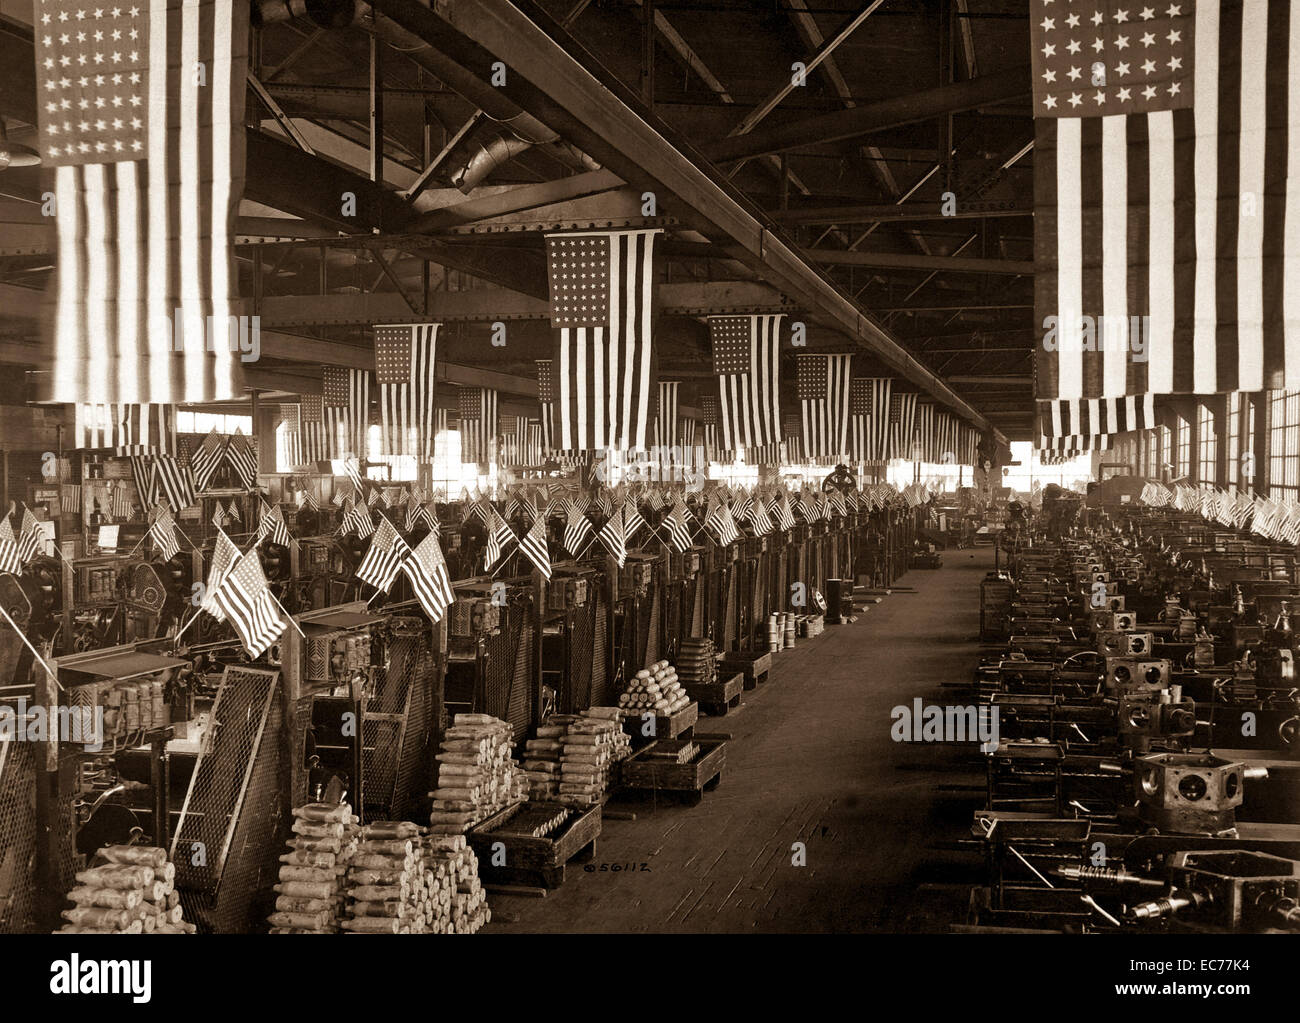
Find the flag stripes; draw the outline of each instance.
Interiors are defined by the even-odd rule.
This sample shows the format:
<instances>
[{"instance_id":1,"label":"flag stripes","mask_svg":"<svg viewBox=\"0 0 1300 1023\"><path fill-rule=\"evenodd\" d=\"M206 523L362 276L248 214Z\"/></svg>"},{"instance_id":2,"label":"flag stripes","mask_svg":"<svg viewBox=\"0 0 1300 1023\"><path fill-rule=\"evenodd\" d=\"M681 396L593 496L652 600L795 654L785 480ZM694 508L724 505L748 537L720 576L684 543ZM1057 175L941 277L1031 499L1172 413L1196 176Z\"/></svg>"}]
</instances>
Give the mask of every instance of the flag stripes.
<instances>
[{"instance_id":1,"label":"flag stripes","mask_svg":"<svg viewBox=\"0 0 1300 1023\"><path fill-rule=\"evenodd\" d=\"M402 455L427 460L433 458L436 423L434 412L436 341L440 324L375 325L376 367L376 383L379 394L382 453L386 455Z\"/></svg>"},{"instance_id":2,"label":"flag stripes","mask_svg":"<svg viewBox=\"0 0 1300 1023\"><path fill-rule=\"evenodd\" d=\"M1149 393L1107 398L1076 398L1037 402L1039 420L1042 436L1113 434L1152 428L1157 425L1155 415L1155 394Z\"/></svg>"},{"instance_id":3,"label":"flag stripes","mask_svg":"<svg viewBox=\"0 0 1300 1023\"><path fill-rule=\"evenodd\" d=\"M718 424L720 444L723 450L734 453L737 449L778 444L781 440L779 373L781 314L716 315L708 318L715 370L719 380Z\"/></svg>"},{"instance_id":4,"label":"flag stripes","mask_svg":"<svg viewBox=\"0 0 1300 1023\"><path fill-rule=\"evenodd\" d=\"M851 379L850 375L851 355L810 354L798 356L798 394L800 401L806 458L830 463L843 457L848 452L848 427Z\"/></svg>"}]
</instances>

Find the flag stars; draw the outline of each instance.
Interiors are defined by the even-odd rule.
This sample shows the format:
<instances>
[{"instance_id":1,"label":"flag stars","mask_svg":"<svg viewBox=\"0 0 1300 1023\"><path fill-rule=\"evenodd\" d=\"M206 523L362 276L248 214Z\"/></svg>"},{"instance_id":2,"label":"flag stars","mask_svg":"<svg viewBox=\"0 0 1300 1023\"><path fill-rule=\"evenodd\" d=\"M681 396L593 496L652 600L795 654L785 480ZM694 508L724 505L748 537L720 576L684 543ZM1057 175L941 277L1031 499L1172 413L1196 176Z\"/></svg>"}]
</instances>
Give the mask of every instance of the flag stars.
<instances>
[{"instance_id":1,"label":"flag stars","mask_svg":"<svg viewBox=\"0 0 1300 1023\"><path fill-rule=\"evenodd\" d=\"M1104 40L1100 37L1096 37L1091 45L1095 52L1101 52L1104 48Z\"/></svg>"},{"instance_id":2,"label":"flag stars","mask_svg":"<svg viewBox=\"0 0 1300 1023\"><path fill-rule=\"evenodd\" d=\"M1081 47L1079 42L1076 40L1071 40L1067 45L1067 51L1072 54L1076 54L1080 52Z\"/></svg>"},{"instance_id":3,"label":"flag stars","mask_svg":"<svg viewBox=\"0 0 1300 1023\"><path fill-rule=\"evenodd\" d=\"M1167 65L1171 71L1175 71L1181 68L1181 58L1176 57L1172 57L1167 63Z\"/></svg>"},{"instance_id":4,"label":"flag stars","mask_svg":"<svg viewBox=\"0 0 1300 1023\"><path fill-rule=\"evenodd\" d=\"M1181 5L1171 5L1167 10L1168 17L1172 18L1181 16Z\"/></svg>"},{"instance_id":5,"label":"flag stars","mask_svg":"<svg viewBox=\"0 0 1300 1023\"><path fill-rule=\"evenodd\" d=\"M1124 9L1118 9L1114 15L1114 21L1117 23L1123 23L1127 22L1129 18L1128 11Z\"/></svg>"},{"instance_id":6,"label":"flag stars","mask_svg":"<svg viewBox=\"0 0 1300 1023\"><path fill-rule=\"evenodd\" d=\"M1066 25L1071 28L1077 28L1080 23L1080 17L1076 14L1070 14L1066 20Z\"/></svg>"},{"instance_id":7,"label":"flag stars","mask_svg":"<svg viewBox=\"0 0 1300 1023\"><path fill-rule=\"evenodd\" d=\"M1077 108L1081 104L1082 100L1081 94L1077 93L1073 93L1069 100L1070 105Z\"/></svg>"},{"instance_id":8,"label":"flag stars","mask_svg":"<svg viewBox=\"0 0 1300 1023\"><path fill-rule=\"evenodd\" d=\"M1171 30L1166 37L1171 44L1177 44L1181 39L1181 33L1176 30Z\"/></svg>"},{"instance_id":9,"label":"flag stars","mask_svg":"<svg viewBox=\"0 0 1300 1023\"><path fill-rule=\"evenodd\" d=\"M1044 81L1051 83L1056 81L1056 71L1047 68L1042 75Z\"/></svg>"},{"instance_id":10,"label":"flag stars","mask_svg":"<svg viewBox=\"0 0 1300 1023\"><path fill-rule=\"evenodd\" d=\"M1048 44L1043 47L1042 51L1045 58L1049 58L1055 55L1056 51L1056 47L1052 44Z\"/></svg>"},{"instance_id":11,"label":"flag stars","mask_svg":"<svg viewBox=\"0 0 1300 1023\"><path fill-rule=\"evenodd\" d=\"M1098 90L1093 97L1095 102L1100 106L1105 103L1106 95L1103 90Z\"/></svg>"},{"instance_id":12,"label":"flag stars","mask_svg":"<svg viewBox=\"0 0 1300 1023\"><path fill-rule=\"evenodd\" d=\"M1141 41L1144 47L1149 47L1153 45L1155 41L1155 36L1148 32L1141 37Z\"/></svg>"},{"instance_id":13,"label":"flag stars","mask_svg":"<svg viewBox=\"0 0 1300 1023\"><path fill-rule=\"evenodd\" d=\"M1170 96L1173 96L1179 94L1181 87L1179 82L1171 82L1169 85L1167 90Z\"/></svg>"},{"instance_id":14,"label":"flag stars","mask_svg":"<svg viewBox=\"0 0 1300 1023\"><path fill-rule=\"evenodd\" d=\"M1142 69L1145 74L1150 75L1156 71L1157 67L1154 61L1148 59L1148 60L1143 63Z\"/></svg>"},{"instance_id":15,"label":"flag stars","mask_svg":"<svg viewBox=\"0 0 1300 1023\"><path fill-rule=\"evenodd\" d=\"M1104 19L1104 15L1102 11L1098 10L1092 15L1091 20L1094 25L1101 25Z\"/></svg>"},{"instance_id":16,"label":"flag stars","mask_svg":"<svg viewBox=\"0 0 1300 1023\"><path fill-rule=\"evenodd\" d=\"M1115 40L1115 44L1118 49L1122 50L1127 48L1129 44L1129 36L1117 36Z\"/></svg>"},{"instance_id":17,"label":"flag stars","mask_svg":"<svg viewBox=\"0 0 1300 1023\"><path fill-rule=\"evenodd\" d=\"M1154 86L1149 86L1142 90L1144 97L1149 100L1153 99L1155 96L1157 91Z\"/></svg>"},{"instance_id":18,"label":"flag stars","mask_svg":"<svg viewBox=\"0 0 1300 1023\"><path fill-rule=\"evenodd\" d=\"M1115 68L1116 74L1121 77L1128 76L1130 72L1130 66L1127 62L1118 63Z\"/></svg>"},{"instance_id":19,"label":"flag stars","mask_svg":"<svg viewBox=\"0 0 1300 1023\"><path fill-rule=\"evenodd\" d=\"M1150 7L1144 7L1140 13L1141 20L1151 20L1155 15L1154 9Z\"/></svg>"},{"instance_id":20,"label":"flag stars","mask_svg":"<svg viewBox=\"0 0 1300 1023\"><path fill-rule=\"evenodd\" d=\"M1040 27L1045 31L1052 31L1055 27L1055 20L1051 18L1045 18Z\"/></svg>"},{"instance_id":21,"label":"flag stars","mask_svg":"<svg viewBox=\"0 0 1300 1023\"><path fill-rule=\"evenodd\" d=\"M1057 105L1057 97L1049 95L1044 98L1044 104L1047 109L1055 109Z\"/></svg>"}]
</instances>

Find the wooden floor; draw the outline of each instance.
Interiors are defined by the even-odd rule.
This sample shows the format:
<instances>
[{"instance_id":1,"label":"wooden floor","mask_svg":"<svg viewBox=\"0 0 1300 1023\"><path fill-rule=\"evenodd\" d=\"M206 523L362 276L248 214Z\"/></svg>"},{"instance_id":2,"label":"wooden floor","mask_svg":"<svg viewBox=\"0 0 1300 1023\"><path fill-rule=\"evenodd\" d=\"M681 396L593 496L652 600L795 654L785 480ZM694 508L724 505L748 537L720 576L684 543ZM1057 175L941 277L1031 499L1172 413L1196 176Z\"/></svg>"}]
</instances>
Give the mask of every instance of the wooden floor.
<instances>
[{"instance_id":1,"label":"wooden floor","mask_svg":"<svg viewBox=\"0 0 1300 1023\"><path fill-rule=\"evenodd\" d=\"M890 737L891 709L917 698L942 700L942 682L968 679L978 657L978 586L994 561L990 548L945 553L942 570L912 570L899 581L915 592L894 592L846 626L829 626L821 636L774 656L773 680L744 696L744 705L723 718L702 717L696 730L733 732L721 785L695 807L645 803L633 806L637 820L606 820L591 872L571 863L565 884L543 899L492 895L493 932L824 932L945 930L958 911L978 864L950 844L961 836L978 799L975 755L943 747L894 743ZM792 864L794 843L806 847L806 866ZM598 870L601 864L635 865L636 870Z\"/></svg>"}]
</instances>

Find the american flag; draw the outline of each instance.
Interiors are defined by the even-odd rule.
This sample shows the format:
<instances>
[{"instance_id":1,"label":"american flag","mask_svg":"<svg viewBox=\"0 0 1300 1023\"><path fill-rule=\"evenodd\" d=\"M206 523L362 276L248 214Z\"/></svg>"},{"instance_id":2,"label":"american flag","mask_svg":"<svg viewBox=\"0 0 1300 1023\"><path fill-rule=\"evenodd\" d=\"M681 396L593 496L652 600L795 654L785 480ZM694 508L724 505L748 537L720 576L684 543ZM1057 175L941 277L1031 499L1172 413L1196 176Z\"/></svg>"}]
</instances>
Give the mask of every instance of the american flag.
<instances>
[{"instance_id":1,"label":"american flag","mask_svg":"<svg viewBox=\"0 0 1300 1023\"><path fill-rule=\"evenodd\" d=\"M912 459L914 455L913 448L913 439L918 395L914 393L903 393L895 392L890 395L889 418L888 459Z\"/></svg>"},{"instance_id":2,"label":"american flag","mask_svg":"<svg viewBox=\"0 0 1300 1023\"><path fill-rule=\"evenodd\" d=\"M228 507L227 514L231 521L238 523L242 523L242 518L237 501L232 498Z\"/></svg>"},{"instance_id":3,"label":"american flag","mask_svg":"<svg viewBox=\"0 0 1300 1023\"><path fill-rule=\"evenodd\" d=\"M705 461L722 461L727 460L719 445L719 425L720 415L719 400L716 396L704 395L700 399L703 432L702 437Z\"/></svg>"},{"instance_id":4,"label":"american flag","mask_svg":"<svg viewBox=\"0 0 1300 1023\"><path fill-rule=\"evenodd\" d=\"M252 490L256 487L257 465L257 454L250 441L241 434L237 433L230 438L226 448L226 460L232 467L245 489Z\"/></svg>"},{"instance_id":5,"label":"american flag","mask_svg":"<svg viewBox=\"0 0 1300 1023\"><path fill-rule=\"evenodd\" d=\"M176 406L172 404L146 404L124 403L90 404L79 403L74 406L74 446L81 449L111 447L118 457L177 452Z\"/></svg>"},{"instance_id":6,"label":"american flag","mask_svg":"<svg viewBox=\"0 0 1300 1023\"><path fill-rule=\"evenodd\" d=\"M345 537L349 532L355 532L359 539L365 539L371 536L375 530L373 519L369 507L363 502L356 502L345 512L340 525L340 530Z\"/></svg>"},{"instance_id":7,"label":"american flag","mask_svg":"<svg viewBox=\"0 0 1300 1023\"><path fill-rule=\"evenodd\" d=\"M327 435L322 397L315 395L302 395L300 406L301 411L300 418L304 462L308 464L331 459L332 448Z\"/></svg>"},{"instance_id":8,"label":"american flag","mask_svg":"<svg viewBox=\"0 0 1300 1023\"><path fill-rule=\"evenodd\" d=\"M756 536L761 536L772 531L775 527L766 506L761 498L756 498L750 502L746 516Z\"/></svg>"},{"instance_id":9,"label":"american flag","mask_svg":"<svg viewBox=\"0 0 1300 1023\"><path fill-rule=\"evenodd\" d=\"M211 519L213 526L219 530L224 529L227 519L226 513L219 500L215 501L213 514Z\"/></svg>"},{"instance_id":10,"label":"american flag","mask_svg":"<svg viewBox=\"0 0 1300 1023\"><path fill-rule=\"evenodd\" d=\"M520 549L528 558L540 573L547 579L551 578L552 573L547 542L546 524L543 518L538 516L534 520L532 525L520 541Z\"/></svg>"},{"instance_id":11,"label":"american flag","mask_svg":"<svg viewBox=\"0 0 1300 1023\"><path fill-rule=\"evenodd\" d=\"M683 553L692 546L692 538L688 518L689 513L679 494L664 521L664 525L668 531L669 542L678 553Z\"/></svg>"},{"instance_id":12,"label":"american flag","mask_svg":"<svg viewBox=\"0 0 1300 1023\"><path fill-rule=\"evenodd\" d=\"M0 519L0 573L6 573L21 576L23 569L23 561L19 556L17 543L8 515Z\"/></svg>"},{"instance_id":13,"label":"american flag","mask_svg":"<svg viewBox=\"0 0 1300 1023\"><path fill-rule=\"evenodd\" d=\"M566 526L563 539L564 545L573 558L577 558L580 554L593 531L592 525L583 513L573 504L569 504L567 510Z\"/></svg>"},{"instance_id":14,"label":"american flag","mask_svg":"<svg viewBox=\"0 0 1300 1023\"><path fill-rule=\"evenodd\" d=\"M356 574L359 579L378 590L385 592L389 590L401 567L403 561L412 551L386 517L380 516L379 524L365 556Z\"/></svg>"},{"instance_id":15,"label":"american flag","mask_svg":"<svg viewBox=\"0 0 1300 1023\"><path fill-rule=\"evenodd\" d=\"M80 513L82 509L82 489L80 485L71 484L62 486L60 498L61 508L64 513Z\"/></svg>"},{"instance_id":16,"label":"american flag","mask_svg":"<svg viewBox=\"0 0 1300 1023\"><path fill-rule=\"evenodd\" d=\"M801 405L803 432L806 447L805 456L831 464L848 452L848 432L851 355L804 354L798 357L798 395Z\"/></svg>"},{"instance_id":17,"label":"american flag","mask_svg":"<svg viewBox=\"0 0 1300 1023\"><path fill-rule=\"evenodd\" d=\"M658 384L658 392L653 437L653 444L658 450L658 461L666 466L674 457L680 461L680 455L672 456L673 449L679 449L680 439L677 431L678 425L678 403L680 382L660 380Z\"/></svg>"},{"instance_id":18,"label":"american flag","mask_svg":"<svg viewBox=\"0 0 1300 1023\"><path fill-rule=\"evenodd\" d=\"M213 475L221 463L224 454L222 441L214 427L207 435L197 448L190 455L190 465L197 490L201 491L207 489Z\"/></svg>"},{"instance_id":19,"label":"american flag","mask_svg":"<svg viewBox=\"0 0 1300 1023\"><path fill-rule=\"evenodd\" d=\"M227 326L241 310L233 261L233 222L243 189L244 105L248 59L248 5L204 1L92 8L69 0L45 0L36 6L35 42L42 164L54 169L58 245L53 398L57 401L170 403L227 400L243 395L239 353L227 344Z\"/></svg>"},{"instance_id":20,"label":"american flag","mask_svg":"<svg viewBox=\"0 0 1300 1023\"><path fill-rule=\"evenodd\" d=\"M486 465L493 460L493 442L498 428L498 392L494 389L475 387L461 387L458 396L460 417L461 457L463 463Z\"/></svg>"},{"instance_id":21,"label":"american flag","mask_svg":"<svg viewBox=\"0 0 1300 1023\"><path fill-rule=\"evenodd\" d=\"M1153 428L1157 425L1154 394L1148 394L1105 398L1077 398L1036 402L1038 415L1047 436L1113 434Z\"/></svg>"},{"instance_id":22,"label":"american flag","mask_svg":"<svg viewBox=\"0 0 1300 1023\"><path fill-rule=\"evenodd\" d=\"M783 492L779 501L773 505L772 512L780 528L784 530L793 529L797 523L788 493Z\"/></svg>"},{"instance_id":23,"label":"american flag","mask_svg":"<svg viewBox=\"0 0 1300 1023\"><path fill-rule=\"evenodd\" d=\"M455 597L448 569L439 543L437 530L432 530L401 565L411 584L413 591L432 623L437 624Z\"/></svg>"},{"instance_id":24,"label":"american flag","mask_svg":"<svg viewBox=\"0 0 1300 1023\"><path fill-rule=\"evenodd\" d=\"M353 489L355 499L361 501L365 499L366 490L360 462L355 455L349 455L342 459L345 473Z\"/></svg>"},{"instance_id":25,"label":"american flag","mask_svg":"<svg viewBox=\"0 0 1300 1023\"><path fill-rule=\"evenodd\" d=\"M1039 435L1038 449L1066 454L1070 456L1089 451L1108 451L1110 447L1111 435L1103 435L1063 437L1048 437Z\"/></svg>"},{"instance_id":26,"label":"american flag","mask_svg":"<svg viewBox=\"0 0 1300 1023\"><path fill-rule=\"evenodd\" d=\"M517 539L508 524L493 507L489 505L487 517L485 523L487 534L485 549L485 571L490 571L495 564L499 561L507 545Z\"/></svg>"},{"instance_id":27,"label":"american flag","mask_svg":"<svg viewBox=\"0 0 1300 1023\"><path fill-rule=\"evenodd\" d=\"M25 507L19 534L17 540L18 556L24 565L41 553L44 543L44 534L41 530L35 517L30 509Z\"/></svg>"},{"instance_id":28,"label":"american flag","mask_svg":"<svg viewBox=\"0 0 1300 1023\"><path fill-rule=\"evenodd\" d=\"M554 404L556 400L553 378L553 361L549 360L536 360L538 383L538 394L540 410L540 427L542 436L543 454L549 454L556 450L555 435Z\"/></svg>"},{"instance_id":29,"label":"american flag","mask_svg":"<svg viewBox=\"0 0 1300 1023\"><path fill-rule=\"evenodd\" d=\"M951 413L944 411L938 411L936 418L936 443L939 463L948 465L957 464L957 433L958 421Z\"/></svg>"},{"instance_id":30,"label":"american flag","mask_svg":"<svg viewBox=\"0 0 1300 1023\"><path fill-rule=\"evenodd\" d=\"M854 460L875 463L884 463L889 458L889 410L892 382L889 378L854 378L851 385L850 407L851 425L851 453Z\"/></svg>"},{"instance_id":31,"label":"american flag","mask_svg":"<svg viewBox=\"0 0 1300 1023\"><path fill-rule=\"evenodd\" d=\"M654 370L652 340L655 287L655 249L660 229L553 234L546 236L552 323L559 331L557 363L559 428L558 447L566 451L613 449L624 451L646 448L653 397Z\"/></svg>"},{"instance_id":32,"label":"american flag","mask_svg":"<svg viewBox=\"0 0 1300 1023\"><path fill-rule=\"evenodd\" d=\"M116 481L112 487L109 502L110 506L109 511L112 518L130 519L133 513L134 506L128 486L124 481ZM138 498L142 503L158 499L151 481L145 493L140 493L137 485Z\"/></svg>"},{"instance_id":33,"label":"american flag","mask_svg":"<svg viewBox=\"0 0 1300 1023\"><path fill-rule=\"evenodd\" d=\"M939 461L936 424L936 408L932 402L918 400L915 421L915 441L913 447L913 460L928 463L934 463Z\"/></svg>"},{"instance_id":34,"label":"american flag","mask_svg":"<svg viewBox=\"0 0 1300 1023\"><path fill-rule=\"evenodd\" d=\"M797 415L787 415L785 418L783 431L785 439L783 443L785 448L786 461L792 464L798 464L805 461L805 447L803 442L801 416Z\"/></svg>"},{"instance_id":35,"label":"american flag","mask_svg":"<svg viewBox=\"0 0 1300 1023\"><path fill-rule=\"evenodd\" d=\"M169 509L162 505L155 505L150 514L151 523L148 534L161 560L168 561L180 553L180 546L176 536L176 524Z\"/></svg>"},{"instance_id":36,"label":"american flag","mask_svg":"<svg viewBox=\"0 0 1300 1023\"><path fill-rule=\"evenodd\" d=\"M719 379L719 442L722 449L731 452L777 444L781 441L779 373L781 314L712 316L708 318L713 355L713 370Z\"/></svg>"},{"instance_id":37,"label":"american flag","mask_svg":"<svg viewBox=\"0 0 1300 1023\"><path fill-rule=\"evenodd\" d=\"M1056 317L1056 333L1037 361L1037 396L1064 401L1152 394L1254 391L1300 385L1300 326L1293 268L1300 253L1294 174L1286 172L1300 99L1293 4L1279 0L1222 3L1211 0L1144 6L1114 0L1095 0L1074 10L1036 12L1031 19L1034 82L1036 318ZM1140 360L1131 332L1143 328ZM1105 422L1080 432L1107 432Z\"/></svg>"},{"instance_id":38,"label":"american flag","mask_svg":"<svg viewBox=\"0 0 1300 1023\"><path fill-rule=\"evenodd\" d=\"M720 544L726 545L734 542L740 538L739 532L726 504L715 496L711 501L704 522L705 526L714 532Z\"/></svg>"},{"instance_id":39,"label":"american flag","mask_svg":"<svg viewBox=\"0 0 1300 1023\"><path fill-rule=\"evenodd\" d=\"M640 513L635 499L628 497L623 503L623 525L625 541L630 542L641 528L647 523Z\"/></svg>"},{"instance_id":40,"label":"american flag","mask_svg":"<svg viewBox=\"0 0 1300 1023\"><path fill-rule=\"evenodd\" d=\"M270 591L258 557L254 552L243 556L236 555L233 565L225 572L215 590L209 585L210 595L214 604L236 631L249 655L255 658L265 651L284 631L286 624Z\"/></svg>"},{"instance_id":41,"label":"american flag","mask_svg":"<svg viewBox=\"0 0 1300 1023\"><path fill-rule=\"evenodd\" d=\"M625 567L627 548L627 537L621 512L615 510L610 515L607 521L597 534L597 538L610 556L614 558L619 568Z\"/></svg>"},{"instance_id":42,"label":"american flag","mask_svg":"<svg viewBox=\"0 0 1300 1023\"><path fill-rule=\"evenodd\" d=\"M332 458L341 459L350 454L363 459L369 456L368 440L369 414L370 372L366 370L324 366L322 381L322 401L326 435L329 440Z\"/></svg>"},{"instance_id":43,"label":"american flag","mask_svg":"<svg viewBox=\"0 0 1300 1023\"><path fill-rule=\"evenodd\" d=\"M405 532L410 532L422 525L429 531L438 532L439 528L436 516L433 512L432 505L426 506L418 502L412 501L407 508L404 525Z\"/></svg>"},{"instance_id":44,"label":"american flag","mask_svg":"<svg viewBox=\"0 0 1300 1023\"><path fill-rule=\"evenodd\" d=\"M178 512L194 504L197 495L191 467L182 465L174 456L160 456L153 461L153 476L151 486L151 500L165 499L174 512Z\"/></svg>"},{"instance_id":45,"label":"american flag","mask_svg":"<svg viewBox=\"0 0 1300 1023\"><path fill-rule=\"evenodd\" d=\"M257 537L259 543L265 539L269 539L272 543L287 547L291 545L293 541L279 506L268 506L264 500L261 504L261 515L259 523Z\"/></svg>"},{"instance_id":46,"label":"american flag","mask_svg":"<svg viewBox=\"0 0 1300 1023\"><path fill-rule=\"evenodd\" d=\"M280 405L280 424L283 428L284 453L286 463L291 469L305 465L304 451L302 441L301 406L295 403Z\"/></svg>"},{"instance_id":47,"label":"american flag","mask_svg":"<svg viewBox=\"0 0 1300 1023\"><path fill-rule=\"evenodd\" d=\"M219 621L225 621L226 617L223 606L217 599L217 595L230 572L241 557L239 550L219 526L218 535L215 542L204 595L200 607Z\"/></svg>"},{"instance_id":48,"label":"american flag","mask_svg":"<svg viewBox=\"0 0 1300 1023\"><path fill-rule=\"evenodd\" d=\"M436 424L434 397L436 344L439 324L375 325L376 374L375 379L379 391L382 451L386 455L404 455L426 460L433 459Z\"/></svg>"}]
</instances>

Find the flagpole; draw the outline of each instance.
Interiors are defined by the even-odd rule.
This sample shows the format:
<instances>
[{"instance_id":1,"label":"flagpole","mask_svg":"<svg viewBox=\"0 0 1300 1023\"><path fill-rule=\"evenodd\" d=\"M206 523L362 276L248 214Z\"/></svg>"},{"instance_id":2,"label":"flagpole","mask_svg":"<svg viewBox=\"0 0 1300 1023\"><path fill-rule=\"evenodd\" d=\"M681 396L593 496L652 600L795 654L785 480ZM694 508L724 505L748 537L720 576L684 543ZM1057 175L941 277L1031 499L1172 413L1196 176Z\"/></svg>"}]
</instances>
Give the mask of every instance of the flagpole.
<instances>
[{"instance_id":1,"label":"flagpole","mask_svg":"<svg viewBox=\"0 0 1300 1023\"><path fill-rule=\"evenodd\" d=\"M18 626L11 617L0 600L0 613L17 634L36 660L53 680L60 691L64 688L58 680L57 674L34 647L25 634Z\"/></svg>"}]
</instances>

